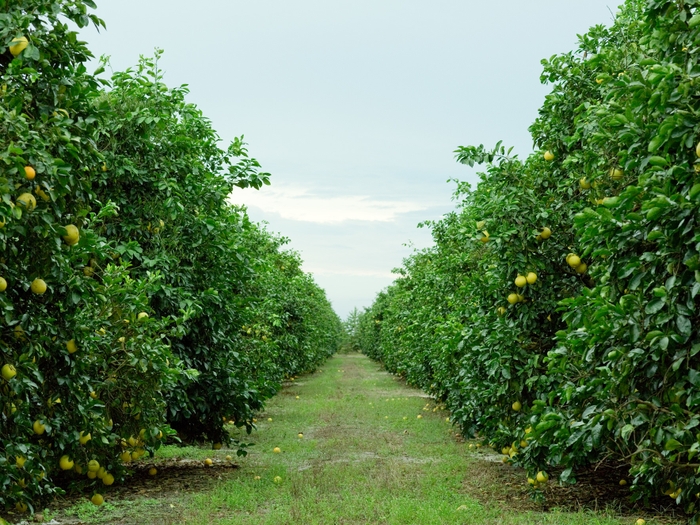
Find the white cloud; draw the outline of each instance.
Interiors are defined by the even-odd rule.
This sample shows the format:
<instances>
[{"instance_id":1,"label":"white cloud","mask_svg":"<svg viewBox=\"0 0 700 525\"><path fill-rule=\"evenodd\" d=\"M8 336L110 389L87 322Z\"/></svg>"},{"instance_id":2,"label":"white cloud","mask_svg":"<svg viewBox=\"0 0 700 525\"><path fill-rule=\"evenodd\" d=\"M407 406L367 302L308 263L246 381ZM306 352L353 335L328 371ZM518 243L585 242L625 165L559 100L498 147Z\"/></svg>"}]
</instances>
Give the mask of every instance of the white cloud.
<instances>
[{"instance_id":1,"label":"white cloud","mask_svg":"<svg viewBox=\"0 0 700 525\"><path fill-rule=\"evenodd\" d=\"M339 223L348 221L394 222L398 215L428 209L430 204L407 201L391 201L374 199L369 196L353 195L327 196L315 194L305 188L275 184L275 186L263 187L260 191L248 190L233 193L229 199L233 203L259 208L268 213L275 213L286 219L314 223Z\"/></svg>"}]
</instances>

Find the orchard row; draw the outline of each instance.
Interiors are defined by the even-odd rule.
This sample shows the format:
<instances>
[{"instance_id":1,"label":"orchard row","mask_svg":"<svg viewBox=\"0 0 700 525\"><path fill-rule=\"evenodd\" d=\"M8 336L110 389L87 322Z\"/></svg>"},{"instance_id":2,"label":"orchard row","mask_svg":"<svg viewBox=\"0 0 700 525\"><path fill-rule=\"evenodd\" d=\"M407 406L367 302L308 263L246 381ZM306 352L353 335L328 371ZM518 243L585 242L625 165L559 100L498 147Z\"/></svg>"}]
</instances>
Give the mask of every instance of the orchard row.
<instances>
[{"instance_id":1,"label":"orchard row","mask_svg":"<svg viewBox=\"0 0 700 525\"><path fill-rule=\"evenodd\" d=\"M158 69L158 55L106 80L85 70L90 51L71 27L105 24L89 10L95 7L91 0L0 0L0 272L0 508L27 510L68 484L88 491L101 503L100 489L124 478L130 465L175 436L184 441L209 441L217 448L230 440L226 424L253 430L253 415L278 391L284 378L316 367L336 350L343 328L324 293L302 269L297 253L284 249L286 241L249 220L244 209L228 204L230 193L269 184L269 177L238 138L225 151L209 121L186 98L186 88L167 88Z\"/></svg>"},{"instance_id":2,"label":"orchard row","mask_svg":"<svg viewBox=\"0 0 700 525\"><path fill-rule=\"evenodd\" d=\"M700 177L700 104L697 96L700 74L700 12L697 1L628 0L620 9L612 27L596 26L580 38L578 50L545 60L541 80L554 86L530 130L539 151L522 161L503 148L461 147L456 152L460 163L487 165L475 190L460 182L456 191L459 207L439 221L429 223L436 245L407 258L396 280L357 321L354 331L357 346L391 370L445 402L463 433L503 450L509 462L525 467L535 492L551 471L563 482L574 482L579 469L601 462L626 465L633 497L667 495L690 513L695 513L700 491L700 334Z\"/></svg>"}]
</instances>

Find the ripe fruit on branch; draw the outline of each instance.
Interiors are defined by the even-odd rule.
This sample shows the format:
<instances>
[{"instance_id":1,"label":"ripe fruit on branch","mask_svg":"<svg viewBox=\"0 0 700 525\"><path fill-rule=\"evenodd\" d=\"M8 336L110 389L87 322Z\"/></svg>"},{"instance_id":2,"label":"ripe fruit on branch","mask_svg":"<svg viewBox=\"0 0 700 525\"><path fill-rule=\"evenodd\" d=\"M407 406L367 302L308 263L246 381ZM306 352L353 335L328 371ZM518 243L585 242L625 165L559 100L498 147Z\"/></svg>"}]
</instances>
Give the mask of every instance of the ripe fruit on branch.
<instances>
[{"instance_id":1,"label":"ripe fruit on branch","mask_svg":"<svg viewBox=\"0 0 700 525\"><path fill-rule=\"evenodd\" d=\"M540 234L539 234L542 239L548 239L551 235L552 233L549 227L544 227Z\"/></svg>"},{"instance_id":2,"label":"ripe fruit on branch","mask_svg":"<svg viewBox=\"0 0 700 525\"><path fill-rule=\"evenodd\" d=\"M499 307L497 311L498 311L499 316L504 316L507 310L505 307L501 306L502 307Z\"/></svg>"},{"instance_id":3,"label":"ripe fruit on branch","mask_svg":"<svg viewBox=\"0 0 700 525\"><path fill-rule=\"evenodd\" d=\"M46 292L47 288L45 281L39 278L36 278L31 284L30 288L33 293L40 295Z\"/></svg>"},{"instance_id":4,"label":"ripe fruit on branch","mask_svg":"<svg viewBox=\"0 0 700 525\"><path fill-rule=\"evenodd\" d=\"M68 246L72 246L78 243L80 237L78 228L74 225L70 224L63 227L66 231L66 235L62 237Z\"/></svg>"},{"instance_id":5,"label":"ripe fruit on branch","mask_svg":"<svg viewBox=\"0 0 700 525\"><path fill-rule=\"evenodd\" d=\"M618 168L611 168L610 173L610 177L614 180L620 180L622 179L624 174L622 170Z\"/></svg>"},{"instance_id":6,"label":"ripe fruit on branch","mask_svg":"<svg viewBox=\"0 0 700 525\"><path fill-rule=\"evenodd\" d=\"M517 412L521 410L522 406L520 402L521 401L515 401L512 405L512 409Z\"/></svg>"},{"instance_id":7,"label":"ripe fruit on branch","mask_svg":"<svg viewBox=\"0 0 700 525\"><path fill-rule=\"evenodd\" d=\"M533 284L537 281L537 277L536 273L532 272L529 272L526 277L526 280L528 284Z\"/></svg>"},{"instance_id":8,"label":"ripe fruit on branch","mask_svg":"<svg viewBox=\"0 0 700 525\"><path fill-rule=\"evenodd\" d=\"M7 282L4 278L0 277L0 292L4 292L7 288Z\"/></svg>"},{"instance_id":9,"label":"ripe fruit on branch","mask_svg":"<svg viewBox=\"0 0 700 525\"><path fill-rule=\"evenodd\" d=\"M575 270L577 273L582 275L586 273L587 269L588 268L586 263L582 263L577 266L576 266Z\"/></svg>"},{"instance_id":10,"label":"ripe fruit on branch","mask_svg":"<svg viewBox=\"0 0 700 525\"><path fill-rule=\"evenodd\" d=\"M512 293L508 295L507 300L511 305L513 305L519 302L519 295L514 293Z\"/></svg>"},{"instance_id":11,"label":"ripe fruit on branch","mask_svg":"<svg viewBox=\"0 0 700 525\"><path fill-rule=\"evenodd\" d=\"M66 347L69 353L72 354L76 352L78 348L76 343L74 339L70 340L66 342Z\"/></svg>"},{"instance_id":12,"label":"ripe fruit on branch","mask_svg":"<svg viewBox=\"0 0 700 525\"><path fill-rule=\"evenodd\" d=\"M30 193L22 193L17 199L17 205L25 209L29 212L33 211L36 207L37 202L34 196Z\"/></svg>"},{"instance_id":13,"label":"ripe fruit on branch","mask_svg":"<svg viewBox=\"0 0 700 525\"><path fill-rule=\"evenodd\" d=\"M516 286L521 288L525 286L526 286L527 282L526 277L521 275L518 275L515 280L514 282Z\"/></svg>"},{"instance_id":14,"label":"ripe fruit on branch","mask_svg":"<svg viewBox=\"0 0 700 525\"><path fill-rule=\"evenodd\" d=\"M40 435L44 434L45 430L45 426L38 420L36 420L33 424L33 430L35 434Z\"/></svg>"},{"instance_id":15,"label":"ripe fruit on branch","mask_svg":"<svg viewBox=\"0 0 700 525\"><path fill-rule=\"evenodd\" d=\"M584 177L579 180L580 189L587 190L591 188L591 183Z\"/></svg>"},{"instance_id":16,"label":"ripe fruit on branch","mask_svg":"<svg viewBox=\"0 0 700 525\"><path fill-rule=\"evenodd\" d=\"M542 483L543 483L547 482L549 478L547 473L543 471L539 471L537 474L536 478L537 482Z\"/></svg>"},{"instance_id":17,"label":"ripe fruit on branch","mask_svg":"<svg viewBox=\"0 0 700 525\"><path fill-rule=\"evenodd\" d=\"M36 173L35 169L31 166L25 166L24 170L26 179L28 180L32 180L36 177Z\"/></svg>"},{"instance_id":18,"label":"ripe fruit on branch","mask_svg":"<svg viewBox=\"0 0 700 525\"><path fill-rule=\"evenodd\" d=\"M69 470L73 469L74 465L74 463L70 458L68 455L65 455L61 457L59 461L59 465L62 470Z\"/></svg>"},{"instance_id":19,"label":"ripe fruit on branch","mask_svg":"<svg viewBox=\"0 0 700 525\"><path fill-rule=\"evenodd\" d=\"M550 151L546 151L544 154L544 159L547 161L551 161L555 158L554 154Z\"/></svg>"},{"instance_id":20,"label":"ripe fruit on branch","mask_svg":"<svg viewBox=\"0 0 700 525\"><path fill-rule=\"evenodd\" d=\"M0 372L1 373L3 378L8 381L14 378L17 374L16 370L14 366L10 364L5 364L2 368Z\"/></svg>"},{"instance_id":21,"label":"ripe fruit on branch","mask_svg":"<svg viewBox=\"0 0 700 525\"><path fill-rule=\"evenodd\" d=\"M22 51L28 47L28 39L24 36L14 38L13 39L9 46L9 50L14 57L17 57Z\"/></svg>"},{"instance_id":22,"label":"ripe fruit on branch","mask_svg":"<svg viewBox=\"0 0 700 525\"><path fill-rule=\"evenodd\" d=\"M575 268L579 266L581 264L581 260L580 259L577 255L573 254L569 254L569 256L567 256L567 262L571 268Z\"/></svg>"}]
</instances>

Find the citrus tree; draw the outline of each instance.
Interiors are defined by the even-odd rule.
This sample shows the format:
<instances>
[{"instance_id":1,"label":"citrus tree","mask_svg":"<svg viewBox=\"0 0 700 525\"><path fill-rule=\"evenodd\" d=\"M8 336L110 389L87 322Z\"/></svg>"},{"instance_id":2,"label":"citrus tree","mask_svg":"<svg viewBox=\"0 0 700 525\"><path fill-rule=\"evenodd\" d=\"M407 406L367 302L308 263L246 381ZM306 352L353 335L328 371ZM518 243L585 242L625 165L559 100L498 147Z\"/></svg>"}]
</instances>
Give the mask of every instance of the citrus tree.
<instances>
[{"instance_id":1,"label":"citrus tree","mask_svg":"<svg viewBox=\"0 0 700 525\"><path fill-rule=\"evenodd\" d=\"M0 157L0 305L3 313L0 346L0 507L14 505L21 511L55 490L60 479L85 479L90 460L102 467L101 478L108 485L122 471L121 440L132 438L131 450L157 445L165 412L161 391L171 387L178 374L177 361L160 337L160 323L137 323L139 312L147 306L149 291L158 286L158 274L134 281L123 265L113 263L107 255L117 247L96 232L117 212L112 204L97 201L92 185L103 161L93 139L100 121L93 108L100 86L83 65L91 55L68 24L102 26L103 22L87 11L94 5L88 1L11 1L1 2L0 29L2 73L0 80L0 122L2 142Z\"/></svg>"},{"instance_id":2,"label":"citrus tree","mask_svg":"<svg viewBox=\"0 0 700 525\"><path fill-rule=\"evenodd\" d=\"M67 486L93 493L93 503L103 503L102 489L125 477L132 462L153 451L177 431L182 439L229 442L226 420L252 430L252 416L279 388L284 377L314 368L338 347L341 324L322 290L301 270L298 256L282 249L284 242L249 221L245 211L226 202L233 188L261 188L270 178L249 155L241 136L223 151L209 121L185 98L186 88L169 89L162 81L155 56L107 81L86 71L85 63L92 55L72 27L105 26L90 10L96 7L90 0L0 0L0 138L0 305L3 314L0 329L0 509L12 506L24 512ZM258 322L271 332L260 346L252 349L242 327Z\"/></svg>"},{"instance_id":3,"label":"citrus tree","mask_svg":"<svg viewBox=\"0 0 700 525\"><path fill-rule=\"evenodd\" d=\"M459 209L432 226L436 246L408 259L397 281L367 310L359 324L363 350L445 401L466 435L476 435L508 455L508 461L527 467L534 490L548 479L546 469L559 468L561 481L574 482L578 468L603 460L628 466L635 497L665 494L693 513L698 485L698 370L697 297L700 285L696 230L700 185L697 180L699 125L694 94L698 65L694 50L700 41L700 13L695 2L628 0L620 9L612 27L597 26L581 37L578 50L545 60L542 80L554 86L530 131L540 150L521 162L502 148L462 147L456 151L459 162L487 165L477 189L458 184Z\"/></svg>"}]
</instances>

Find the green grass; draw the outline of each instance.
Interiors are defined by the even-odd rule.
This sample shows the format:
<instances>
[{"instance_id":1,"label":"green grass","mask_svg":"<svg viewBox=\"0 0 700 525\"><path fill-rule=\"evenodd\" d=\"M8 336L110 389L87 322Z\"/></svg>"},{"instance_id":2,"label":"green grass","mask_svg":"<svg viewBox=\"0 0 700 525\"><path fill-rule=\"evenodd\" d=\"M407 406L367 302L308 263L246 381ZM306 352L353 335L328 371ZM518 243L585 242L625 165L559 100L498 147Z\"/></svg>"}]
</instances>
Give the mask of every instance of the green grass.
<instances>
[{"instance_id":1,"label":"green grass","mask_svg":"<svg viewBox=\"0 0 700 525\"><path fill-rule=\"evenodd\" d=\"M86 509L84 504L69 509L80 516L84 523L185 523L190 524L410 524L588 524L611 525L634 523L635 517L617 517L603 513L535 512L525 495L518 506L498 501L503 490L487 472L484 453L471 449L455 438L445 413L431 410L435 405L419 391L406 387L364 356L341 354L331 359L320 372L298 378L269 403L267 411L258 418L258 430L244 438L255 444L246 458L235 459L241 469L221 471L221 479L195 487L194 491L168 490L167 481L154 505L153 496L116 501L105 495L112 508ZM206 457L223 458L232 451L166 447L159 454L160 458L186 457L199 460ZM282 453L273 453L274 447L280 447Z\"/></svg>"}]
</instances>

